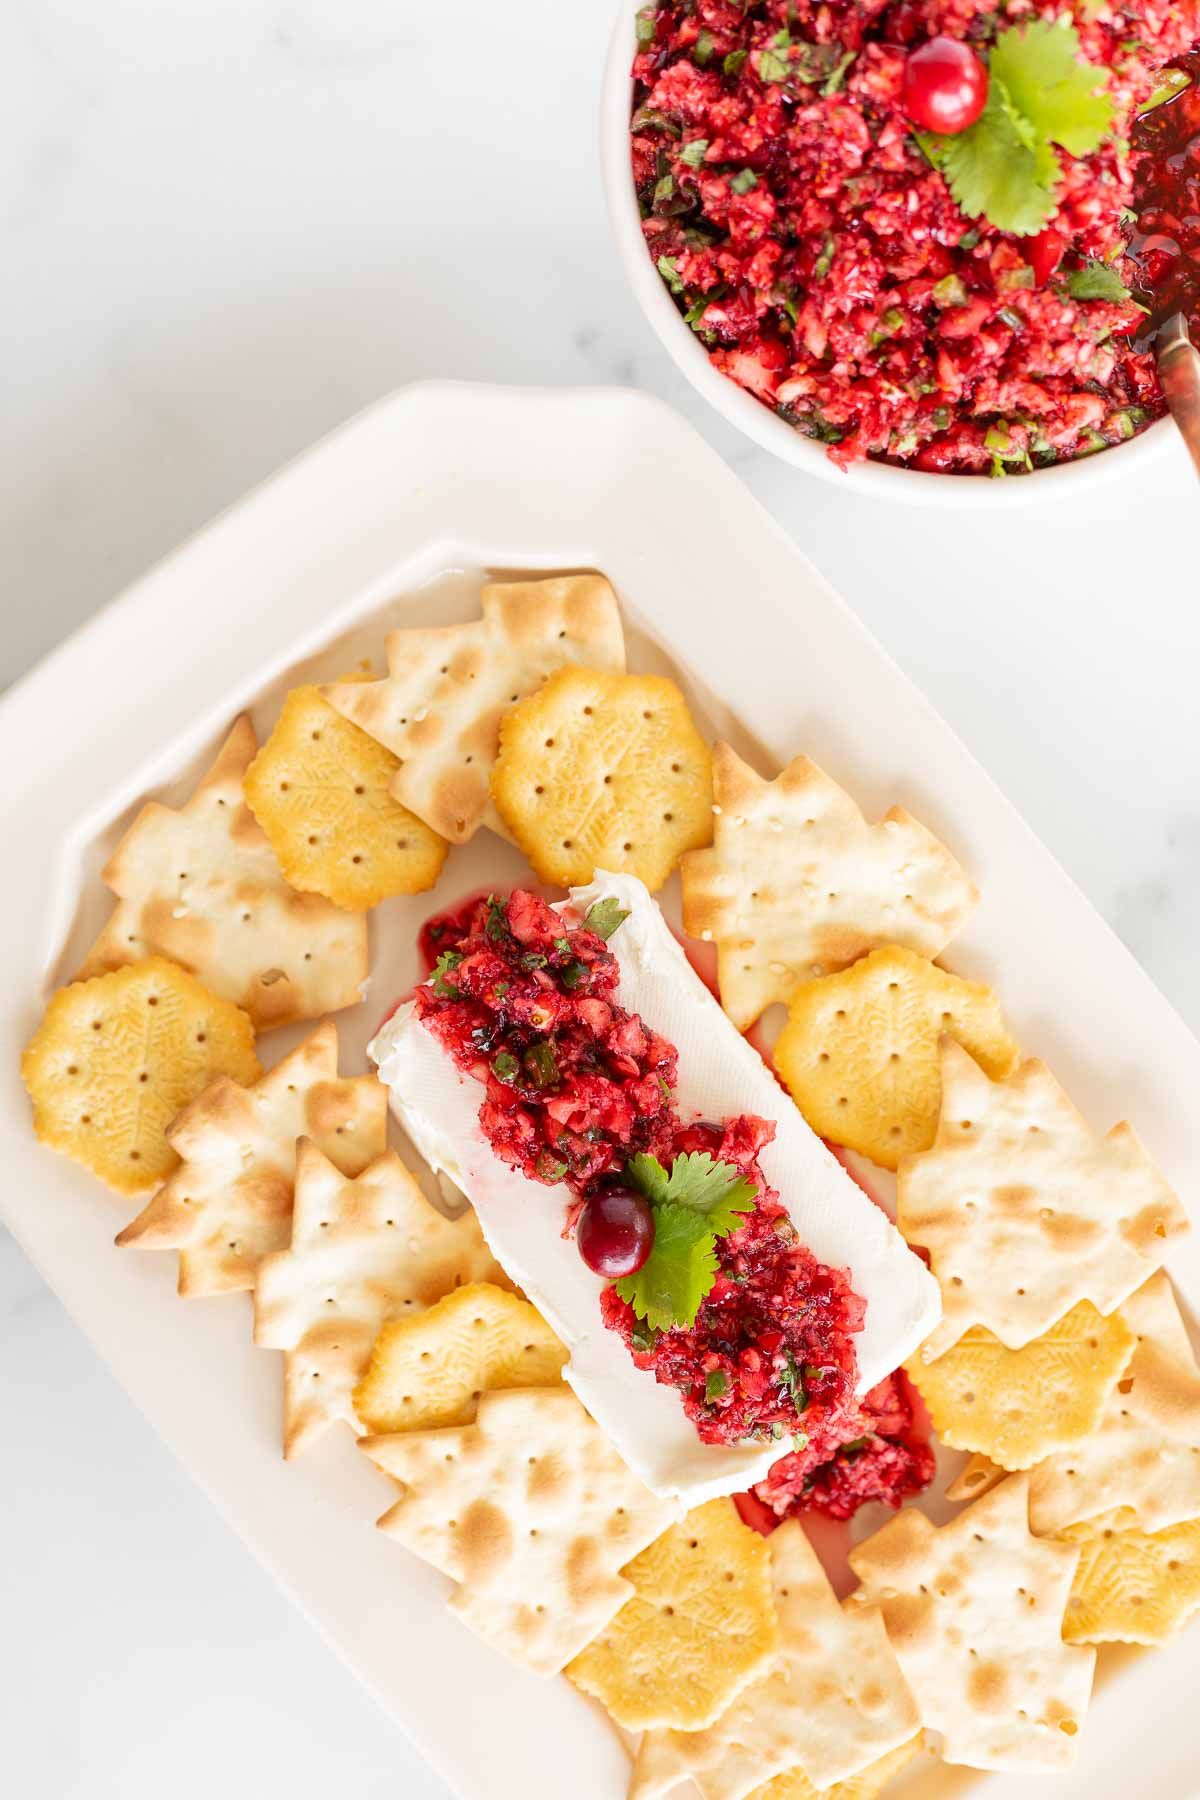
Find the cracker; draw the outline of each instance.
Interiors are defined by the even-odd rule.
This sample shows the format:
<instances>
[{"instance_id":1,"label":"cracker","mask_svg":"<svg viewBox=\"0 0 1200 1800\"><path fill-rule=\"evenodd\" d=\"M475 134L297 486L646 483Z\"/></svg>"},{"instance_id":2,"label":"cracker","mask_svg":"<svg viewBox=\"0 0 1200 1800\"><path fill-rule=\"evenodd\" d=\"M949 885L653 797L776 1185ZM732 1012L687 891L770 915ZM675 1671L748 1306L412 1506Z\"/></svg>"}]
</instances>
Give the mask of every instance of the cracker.
<instances>
[{"instance_id":1,"label":"cracker","mask_svg":"<svg viewBox=\"0 0 1200 1800\"><path fill-rule=\"evenodd\" d=\"M854 1599L879 1606L901 1667L916 1698L924 1725L942 1733L946 1761L984 1769L1029 1770L1064 1767L1072 1760L1090 1695L1095 1653L1061 1643L1062 1620L1079 1558L1078 1546L1035 1538L1027 1526L1028 1475L1012 1476L940 1530L911 1505L849 1554L851 1566L863 1584Z\"/></svg>"},{"instance_id":2,"label":"cracker","mask_svg":"<svg viewBox=\"0 0 1200 1800\"><path fill-rule=\"evenodd\" d=\"M663 885L684 851L709 842L712 830L711 758L677 686L665 677L615 675L576 667L560 670L536 694L506 715L501 725L499 755L492 773L492 793L501 817L542 881L563 887L588 883L598 869L635 874L653 892Z\"/></svg>"},{"instance_id":3,"label":"cracker","mask_svg":"<svg viewBox=\"0 0 1200 1800\"><path fill-rule=\"evenodd\" d=\"M793 994L788 1021L774 1049L775 1065L812 1128L830 1141L856 1151L893 1170L904 1153L927 1149L934 1142L941 1086L938 1050L939 1036L949 1033L992 1073L1005 1076L1017 1062L1017 1046L1005 1028L998 999L989 987L950 975L909 950L890 945L874 951L845 971L801 984Z\"/></svg>"},{"instance_id":4,"label":"cracker","mask_svg":"<svg viewBox=\"0 0 1200 1800\"><path fill-rule=\"evenodd\" d=\"M366 1430L374 1434L432 1429L470 1423L482 1394L498 1390L554 1386L560 1381L567 1350L532 1305L514 1293L485 1283L458 1288L421 1314L396 1319L384 1327L376 1341L368 1368L354 1393L354 1411Z\"/></svg>"},{"instance_id":5,"label":"cracker","mask_svg":"<svg viewBox=\"0 0 1200 1800\"><path fill-rule=\"evenodd\" d=\"M145 805L107 863L102 878L120 902L89 954L82 973L86 977L158 953L195 973L212 992L244 1008L259 1031L338 1010L358 1002L367 972L366 922L313 894L298 894L284 879L270 845L244 801L241 781L257 750L252 725L244 715L235 723L214 764L180 811L155 802Z\"/></svg>"},{"instance_id":6,"label":"cracker","mask_svg":"<svg viewBox=\"0 0 1200 1800\"><path fill-rule=\"evenodd\" d=\"M1088 1301L1082 1301L1045 1333L1022 1348L1011 1351L985 1327L973 1327L951 1349L929 1365L915 1355L906 1366L921 1393L937 1435L951 1448L982 1452L1007 1470L1025 1470L1044 1456L1077 1443L1096 1428L1106 1403L1134 1350L1135 1336L1118 1312L1105 1319Z\"/></svg>"},{"instance_id":7,"label":"cracker","mask_svg":"<svg viewBox=\"0 0 1200 1800\"><path fill-rule=\"evenodd\" d=\"M291 1249L266 1257L259 1267L255 1296L255 1343L286 1352L284 1454L293 1458L338 1419L360 1432L352 1398L380 1329L390 1319L427 1308L454 1288L477 1280L508 1284L488 1249L473 1211L449 1221L428 1203L415 1180L393 1151L383 1154L355 1179L346 1179L312 1142L301 1140L297 1155Z\"/></svg>"},{"instance_id":8,"label":"cracker","mask_svg":"<svg viewBox=\"0 0 1200 1800\"><path fill-rule=\"evenodd\" d=\"M652 1494L627 1467L569 1389L559 1386L483 1394L475 1422L459 1428L367 1437L361 1447L379 1467L404 1485L402 1497L379 1521L380 1528L458 1583L450 1606L475 1633L516 1662L545 1677L557 1673L615 1616L633 1590L619 1571L668 1525L676 1510L672 1503Z\"/></svg>"},{"instance_id":9,"label":"cracker","mask_svg":"<svg viewBox=\"0 0 1200 1800\"><path fill-rule=\"evenodd\" d=\"M1180 1203L1128 1124L1118 1124L1102 1139L1094 1135L1042 1061L1026 1060L1008 1080L992 1081L962 1048L947 1039L941 1053L942 1107L934 1147L906 1160L899 1170L897 1223L908 1242L925 1247L942 1290L943 1317L919 1353L926 1362L943 1353L974 1325L984 1325L1013 1350L1040 1336L1084 1298L1108 1315L1162 1264L1173 1242L1188 1229Z\"/></svg>"},{"instance_id":10,"label":"cracker","mask_svg":"<svg viewBox=\"0 0 1200 1800\"><path fill-rule=\"evenodd\" d=\"M261 1259L290 1243L297 1140L309 1136L345 1176L358 1174L387 1147L387 1094L375 1077L339 1078L337 1026L327 1020L284 1060L249 1088L221 1075L174 1120L166 1135L181 1164L143 1210L116 1238L118 1246L179 1250L179 1294L190 1297L252 1289Z\"/></svg>"},{"instance_id":11,"label":"cracker","mask_svg":"<svg viewBox=\"0 0 1200 1800\"><path fill-rule=\"evenodd\" d=\"M320 691L334 707L401 759L390 790L394 797L450 843L465 843L481 824L499 825L489 794L489 776L497 749L501 714L535 691L554 670L571 663L616 672L625 668L624 641L615 597L609 583L600 575L573 575L488 585L482 593L482 619L458 626L396 630L387 639L388 678L377 682L331 684Z\"/></svg>"},{"instance_id":12,"label":"cracker","mask_svg":"<svg viewBox=\"0 0 1200 1800\"><path fill-rule=\"evenodd\" d=\"M674 1525L623 1570L636 1593L567 1670L569 1677L581 1690L600 1700L618 1723L630 1730L672 1727L685 1731L708 1727L773 1660L780 1642L771 1589L770 1555L766 1541L742 1523L731 1501L723 1498L705 1503Z\"/></svg>"},{"instance_id":13,"label":"cracker","mask_svg":"<svg viewBox=\"0 0 1200 1800\"><path fill-rule=\"evenodd\" d=\"M967 921L978 901L978 890L943 844L901 806L893 806L876 824L869 824L852 798L806 756L797 756L771 781L764 780L724 742L713 747L715 815L713 848L690 851L681 864L684 928L690 935L716 943L721 1004L740 1030L746 1030L771 1003L788 1001L798 982L838 971L886 943L899 944L926 958L935 958Z\"/></svg>"},{"instance_id":14,"label":"cracker","mask_svg":"<svg viewBox=\"0 0 1200 1800\"><path fill-rule=\"evenodd\" d=\"M1198 1518L1157 1533L1076 1526L1066 1535L1080 1545L1080 1561L1065 1615L1063 1636L1070 1643L1120 1642L1145 1645L1160 1644L1175 1634L1200 1610L1200 1522Z\"/></svg>"},{"instance_id":15,"label":"cracker","mask_svg":"<svg viewBox=\"0 0 1200 1800\"><path fill-rule=\"evenodd\" d=\"M919 1733L910 1740L851 1778L822 1790L816 1789L799 1768L778 1776L752 1793L748 1800L875 1800L912 1762L922 1748L922 1735Z\"/></svg>"},{"instance_id":16,"label":"cracker","mask_svg":"<svg viewBox=\"0 0 1200 1800\"><path fill-rule=\"evenodd\" d=\"M982 1498L1007 1477L1008 1471L984 1455L978 1453L971 1456L946 1489L946 1499L953 1502L967 1502Z\"/></svg>"},{"instance_id":17,"label":"cracker","mask_svg":"<svg viewBox=\"0 0 1200 1800\"><path fill-rule=\"evenodd\" d=\"M153 956L115 972L76 982L57 991L22 1057L22 1075L32 1101L36 1134L43 1143L73 1158L121 1193L138 1194L153 1188L175 1169L179 1158L166 1137L171 1120L219 1074L250 1082L259 1074L252 1023L237 1007L207 991L191 974L163 959Z\"/></svg>"},{"instance_id":18,"label":"cracker","mask_svg":"<svg viewBox=\"0 0 1200 1800\"><path fill-rule=\"evenodd\" d=\"M391 785L400 766L396 756L324 701L316 686L305 686L289 692L274 730L245 773L245 798L272 846L285 878L295 889L320 894L341 908L362 912L393 896L421 893L435 885L449 848L444 839L391 796Z\"/></svg>"},{"instance_id":19,"label":"cracker","mask_svg":"<svg viewBox=\"0 0 1200 1800\"><path fill-rule=\"evenodd\" d=\"M1032 1471L1030 1513L1034 1530L1049 1534L1088 1520L1096 1527L1115 1525L1155 1533L1200 1516L1200 1372L1167 1275L1161 1271L1125 1302L1121 1314L1138 1339L1132 1358L1105 1405L1096 1432L1070 1450L1047 1458Z\"/></svg>"},{"instance_id":20,"label":"cracker","mask_svg":"<svg viewBox=\"0 0 1200 1800\"><path fill-rule=\"evenodd\" d=\"M778 1661L767 1673L749 1685L707 1731L646 1731L636 1759L628 1800L657 1800L690 1776L707 1800L740 1800L778 1772L799 1767L818 1790L853 1777L911 1740L921 1724L913 1698L902 1675L877 1608L840 1606L801 1525L794 1519L781 1524L768 1540L774 1596L781 1637Z\"/></svg>"}]
</instances>

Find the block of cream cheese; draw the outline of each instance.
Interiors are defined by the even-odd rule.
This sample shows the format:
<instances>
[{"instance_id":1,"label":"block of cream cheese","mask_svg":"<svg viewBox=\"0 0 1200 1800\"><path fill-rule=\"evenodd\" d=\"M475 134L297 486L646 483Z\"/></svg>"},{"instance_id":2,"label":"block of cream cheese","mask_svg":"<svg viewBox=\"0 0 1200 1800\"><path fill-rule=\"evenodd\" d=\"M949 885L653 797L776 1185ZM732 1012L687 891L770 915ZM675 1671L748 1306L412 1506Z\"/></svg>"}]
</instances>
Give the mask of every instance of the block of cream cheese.
<instances>
[{"instance_id":1,"label":"block of cream cheese","mask_svg":"<svg viewBox=\"0 0 1200 1800\"><path fill-rule=\"evenodd\" d=\"M482 1087L460 1071L407 1004L397 1010L369 1047L398 1118L421 1156L470 1198L494 1254L569 1347L566 1378L630 1466L657 1493L676 1496L688 1508L719 1494L742 1490L762 1478L781 1452L779 1443L718 1446L702 1444L676 1393L635 1367L621 1338L602 1325L597 1298L604 1283L585 1266L573 1241L560 1235L569 1189L534 1182L496 1156L478 1123ZM898 1366L928 1333L941 1313L937 1284L891 1224L817 1138L755 1051L730 1022L689 963L645 885L629 876L599 874L589 887L573 890L568 906L582 917L596 901L612 897L629 915L608 943L621 968L617 1000L678 1048L676 1103L682 1120L721 1120L747 1112L775 1121L776 1138L759 1156L763 1172L790 1213L801 1241L823 1262L849 1271L853 1287L867 1302L864 1329L855 1337L862 1392Z\"/></svg>"}]
</instances>

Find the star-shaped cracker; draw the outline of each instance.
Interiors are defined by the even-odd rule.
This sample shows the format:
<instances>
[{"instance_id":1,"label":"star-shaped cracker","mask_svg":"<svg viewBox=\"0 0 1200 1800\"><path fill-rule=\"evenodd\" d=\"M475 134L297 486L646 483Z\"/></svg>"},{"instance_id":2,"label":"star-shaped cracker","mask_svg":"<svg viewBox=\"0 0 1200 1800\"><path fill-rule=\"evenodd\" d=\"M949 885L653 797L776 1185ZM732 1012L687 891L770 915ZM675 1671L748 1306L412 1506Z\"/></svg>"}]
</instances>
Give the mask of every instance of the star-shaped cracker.
<instances>
[{"instance_id":1,"label":"star-shaped cracker","mask_svg":"<svg viewBox=\"0 0 1200 1800\"><path fill-rule=\"evenodd\" d=\"M393 1151L383 1154L355 1179L347 1179L312 1142L302 1140L298 1149L291 1248L266 1257L259 1268L255 1296L255 1343L286 1352L284 1455L294 1457L339 1418L361 1432L353 1407L353 1390L366 1367L377 1334L386 1321L429 1306L456 1287L477 1280L509 1285L486 1245L473 1211L451 1222L428 1203L412 1175Z\"/></svg>"},{"instance_id":2,"label":"star-shaped cracker","mask_svg":"<svg viewBox=\"0 0 1200 1800\"><path fill-rule=\"evenodd\" d=\"M85 977L159 953L194 972L210 990L244 1008L259 1031L338 1010L358 1002L367 972L366 919L343 911L315 894L299 894L286 883L268 840L252 816L243 796L242 779L257 750L253 727L245 716L237 720L212 767L179 811L154 801L144 806L110 858L102 877L120 903L87 957Z\"/></svg>"},{"instance_id":3,"label":"star-shaped cracker","mask_svg":"<svg viewBox=\"0 0 1200 1800\"><path fill-rule=\"evenodd\" d=\"M543 1676L556 1673L613 1618L634 1590L618 1571L664 1530L676 1514L674 1504L654 1495L634 1476L568 1388L561 1386L483 1394L475 1422L462 1427L365 1438L361 1446L378 1466L404 1486L402 1497L379 1521L381 1529L458 1583L449 1605L476 1634L515 1661Z\"/></svg>"},{"instance_id":4,"label":"star-shaped cracker","mask_svg":"<svg viewBox=\"0 0 1200 1800\"><path fill-rule=\"evenodd\" d=\"M1172 1244L1189 1226L1180 1202L1128 1123L1117 1124L1101 1139L1091 1131L1043 1062L1030 1058L1005 1080L991 1081L961 1047L947 1038L941 1045L942 1100L936 1139L931 1150L902 1159L898 1179L897 1225L910 1243L925 1247L942 1289L943 1317L919 1352L926 1362L940 1355L974 1325L983 1324L1012 1350L1043 1334L1083 1298L1107 1315L1161 1266Z\"/></svg>"},{"instance_id":5,"label":"star-shaped cracker","mask_svg":"<svg viewBox=\"0 0 1200 1800\"><path fill-rule=\"evenodd\" d=\"M1063 1638L1072 1643L1124 1642L1147 1645L1162 1643L1175 1634L1200 1608L1200 1519L1195 1519L1155 1534L1084 1526L1074 1528L1067 1536L1080 1545L1080 1560L1065 1617Z\"/></svg>"},{"instance_id":6,"label":"star-shaped cracker","mask_svg":"<svg viewBox=\"0 0 1200 1800\"><path fill-rule=\"evenodd\" d=\"M963 926L978 902L978 890L943 844L901 806L892 807L877 824L869 824L853 799L805 755L795 758L773 781L765 781L724 743L713 751L715 818L713 848L691 852L682 863L683 921L688 934L717 943L721 1003L739 1029L746 1030L773 1002L786 1002L800 981L840 970L882 943L898 944L933 959Z\"/></svg>"},{"instance_id":7,"label":"star-shaped cracker","mask_svg":"<svg viewBox=\"0 0 1200 1800\"><path fill-rule=\"evenodd\" d=\"M782 1524L769 1539L773 1589L781 1636L778 1661L768 1674L751 1684L709 1729L692 1732L649 1730L641 1739L628 1800L657 1800L690 1776L707 1800L740 1800L777 1773L799 1766L816 1789L824 1789L859 1773L915 1736L921 1721L876 1607L845 1608L839 1603L798 1520Z\"/></svg>"},{"instance_id":8,"label":"star-shaped cracker","mask_svg":"<svg viewBox=\"0 0 1200 1800\"><path fill-rule=\"evenodd\" d=\"M182 1163L140 1214L116 1238L117 1245L179 1250L179 1294L189 1297L252 1289L261 1259L290 1244L297 1141L309 1137L347 1177L358 1174L386 1149L387 1092L375 1077L339 1078L337 1026L327 1020L299 1047L251 1087L243 1087L227 1077L218 1078L176 1118L165 1135Z\"/></svg>"},{"instance_id":9,"label":"star-shaped cracker","mask_svg":"<svg viewBox=\"0 0 1200 1800\"><path fill-rule=\"evenodd\" d=\"M799 1768L788 1771L753 1791L747 1800L877 1800L912 1762L922 1748L922 1735L918 1734L910 1740L856 1775L827 1789L817 1790Z\"/></svg>"},{"instance_id":10,"label":"star-shaped cracker","mask_svg":"<svg viewBox=\"0 0 1200 1800\"><path fill-rule=\"evenodd\" d=\"M1133 1355L1105 1405L1097 1429L1082 1442L1039 1463L1030 1474L1030 1517L1034 1530L1048 1535L1085 1521L1094 1531L1110 1524L1155 1533L1200 1516L1200 1372L1167 1275L1160 1271L1124 1303L1121 1314L1137 1340Z\"/></svg>"},{"instance_id":11,"label":"star-shaped cracker","mask_svg":"<svg viewBox=\"0 0 1200 1800\"><path fill-rule=\"evenodd\" d=\"M946 1761L983 1769L1028 1770L1062 1767L1071 1761L1090 1696L1095 1653L1062 1643L1062 1622L1079 1558L1078 1546L1033 1537L1028 1524L1028 1476L1015 1474L940 1530L911 1505L850 1553L850 1564L862 1583L853 1601L879 1606L901 1668L915 1696L924 1725L942 1733Z\"/></svg>"},{"instance_id":12,"label":"star-shaped cracker","mask_svg":"<svg viewBox=\"0 0 1200 1800\"><path fill-rule=\"evenodd\" d=\"M616 1721L630 1731L664 1728L699 1731L713 1724L747 1686L766 1671L779 1648L779 1632L772 1593L769 1550L763 1538L743 1524L731 1500L721 1497L694 1508L624 1569L635 1591L618 1614L566 1670L577 1687L600 1700Z\"/></svg>"},{"instance_id":13,"label":"star-shaped cracker","mask_svg":"<svg viewBox=\"0 0 1200 1800\"><path fill-rule=\"evenodd\" d=\"M336 709L401 759L392 783L393 796L451 843L465 843L482 823L500 827L490 799L489 778L497 751L500 720L505 711L536 690L550 673L569 663L619 673L624 667L624 641L615 597L607 581L595 574L489 585L482 592L482 618L462 625L394 630L386 641L389 676L382 681L335 683L320 690Z\"/></svg>"}]
</instances>

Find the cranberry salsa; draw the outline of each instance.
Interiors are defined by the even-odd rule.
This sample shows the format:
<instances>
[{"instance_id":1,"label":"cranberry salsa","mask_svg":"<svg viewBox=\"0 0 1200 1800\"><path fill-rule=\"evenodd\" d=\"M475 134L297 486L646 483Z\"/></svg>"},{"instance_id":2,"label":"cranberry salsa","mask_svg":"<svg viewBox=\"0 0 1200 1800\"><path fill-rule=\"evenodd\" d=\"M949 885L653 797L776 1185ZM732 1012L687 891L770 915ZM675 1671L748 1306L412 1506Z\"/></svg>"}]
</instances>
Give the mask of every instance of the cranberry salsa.
<instances>
[{"instance_id":1,"label":"cranberry salsa","mask_svg":"<svg viewBox=\"0 0 1200 1800\"><path fill-rule=\"evenodd\" d=\"M844 1272L825 1266L800 1242L783 1201L765 1179L758 1159L775 1126L752 1116L685 1124L674 1105L677 1049L615 1000L620 971L609 942L625 918L615 901L603 901L574 924L531 893L517 890L506 898L488 896L430 922L422 940L433 961L431 977L416 990L416 1015L464 1072L481 1083L480 1125L496 1155L537 1183L567 1185L573 1198L558 1228L574 1239L588 1267L609 1280L599 1299L604 1324L623 1338L636 1364L676 1390L702 1441L779 1440L781 1458L758 1491L765 1520L811 1505L846 1518L867 1498L897 1503L929 1480L933 1461L916 1430L902 1378L857 1398L854 1335L863 1325L864 1305Z\"/></svg>"},{"instance_id":2,"label":"cranberry salsa","mask_svg":"<svg viewBox=\"0 0 1200 1800\"><path fill-rule=\"evenodd\" d=\"M648 253L715 365L844 467L867 456L931 471L1006 475L1089 454L1132 437L1166 410L1145 326L1150 291L1166 281L1192 312L1197 300L1196 118L1184 89L1200 27L1199 0L1011 0L1000 10L977 0L667 0L638 12L630 152ZM1161 150L1177 159L1165 179Z\"/></svg>"}]
</instances>

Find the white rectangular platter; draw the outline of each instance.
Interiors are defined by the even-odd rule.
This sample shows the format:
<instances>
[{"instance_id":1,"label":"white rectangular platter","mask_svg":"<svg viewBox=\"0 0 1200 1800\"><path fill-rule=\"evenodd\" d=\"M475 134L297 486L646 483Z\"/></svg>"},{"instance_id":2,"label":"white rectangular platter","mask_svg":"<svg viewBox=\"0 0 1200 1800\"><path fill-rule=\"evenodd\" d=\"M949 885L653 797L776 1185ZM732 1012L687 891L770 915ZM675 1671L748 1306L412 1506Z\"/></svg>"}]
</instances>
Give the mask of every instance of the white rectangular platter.
<instances>
[{"instance_id":1,"label":"white rectangular platter","mask_svg":"<svg viewBox=\"0 0 1200 1800\"><path fill-rule=\"evenodd\" d=\"M996 982L1025 1050L1043 1055L1097 1128L1129 1116L1186 1200L1200 1190L1200 1045L956 739L773 522L689 427L660 404L627 391L519 391L440 384L409 388L365 414L277 476L105 610L0 703L0 765L14 774L0 799L0 841L14 847L0 899L0 970L7 999L0 1094L1 1216L176 1454L306 1613L466 1800L623 1800L627 1753L606 1720L562 1680L544 1684L507 1666L445 1612L445 1582L373 1530L391 1490L339 1433L296 1464L280 1458L280 1359L250 1346L248 1298L179 1302L172 1257L115 1252L111 1238L133 1211L34 1141L17 1062L52 985L68 976L105 907L96 872L131 809L148 793L181 793L243 706L265 733L289 684L344 673L396 623L439 623L473 614L482 573L601 568L621 598L635 667L671 670L685 683L701 723L768 765L807 750L876 815L899 800L943 836L980 882L984 903L948 960L956 971ZM1165 1651L1105 1651L1076 1769L1052 1781L1063 1800L1138 1795L1184 1800L1198 1791L1190 1707L1198 1640L1185 1636ZM516 851L485 834L451 859L434 894L391 903L373 917L372 983L365 1003L339 1019L349 1071L388 1004L415 976L414 926L433 909L481 885L510 883L524 872ZM942 1798L967 1792L1015 1800L1031 1783L924 1764L902 1791ZM1200 1302L1200 1246L1187 1244L1170 1268L1190 1310ZM295 1040L285 1031L259 1045L269 1063Z\"/></svg>"}]
</instances>

